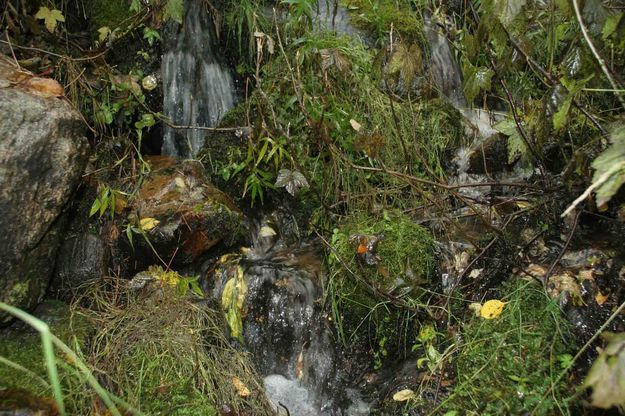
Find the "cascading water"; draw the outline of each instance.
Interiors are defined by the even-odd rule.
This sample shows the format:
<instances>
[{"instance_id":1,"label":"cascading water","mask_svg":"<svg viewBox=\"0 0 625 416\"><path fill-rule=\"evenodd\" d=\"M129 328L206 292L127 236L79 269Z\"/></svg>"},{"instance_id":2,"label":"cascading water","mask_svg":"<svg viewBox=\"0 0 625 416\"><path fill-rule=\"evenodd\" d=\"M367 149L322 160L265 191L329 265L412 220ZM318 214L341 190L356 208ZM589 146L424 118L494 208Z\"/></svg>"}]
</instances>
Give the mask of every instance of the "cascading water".
<instances>
[{"instance_id":1,"label":"cascading water","mask_svg":"<svg viewBox=\"0 0 625 416\"><path fill-rule=\"evenodd\" d=\"M193 158L204 144L207 131L191 127L211 127L216 125L225 112L234 105L234 85L232 77L227 68L219 62L214 50L215 28L202 0L185 0L185 19L170 49L164 55L161 68L164 100L163 109L165 115L173 124L184 128L175 128L165 125L162 154L182 158Z\"/></svg>"},{"instance_id":2,"label":"cascading water","mask_svg":"<svg viewBox=\"0 0 625 416\"><path fill-rule=\"evenodd\" d=\"M360 416L369 414L368 406L359 398L357 391L347 388L339 381L336 349L330 322L322 316L320 281L322 277L322 264L313 246L303 243L296 243L297 238L281 235L281 229L287 234L288 225L275 215L266 217L253 227L252 246L240 256L230 259L217 270L213 296L218 300L222 298L224 289L231 276L233 265L242 268L246 286L245 307L243 325L243 339L245 347L251 352L258 370L263 376L268 397L277 408L286 407L291 415L307 416L330 415Z\"/></svg>"}]
</instances>

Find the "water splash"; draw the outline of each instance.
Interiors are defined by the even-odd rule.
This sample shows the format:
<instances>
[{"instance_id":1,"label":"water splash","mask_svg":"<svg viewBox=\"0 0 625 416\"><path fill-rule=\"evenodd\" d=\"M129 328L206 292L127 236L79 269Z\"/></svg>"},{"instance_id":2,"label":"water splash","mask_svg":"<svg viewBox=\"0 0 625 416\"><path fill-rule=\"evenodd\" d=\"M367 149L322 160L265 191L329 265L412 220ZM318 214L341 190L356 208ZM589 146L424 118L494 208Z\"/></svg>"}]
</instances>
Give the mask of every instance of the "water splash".
<instances>
[{"instance_id":1,"label":"water splash","mask_svg":"<svg viewBox=\"0 0 625 416\"><path fill-rule=\"evenodd\" d=\"M174 125L187 127L200 126L211 127L216 125L225 112L234 105L234 85L231 74L226 67L219 62L214 50L215 29L212 21L201 0L186 0L184 22L170 50L165 53L161 67L164 99L163 108L164 113ZM165 126L162 154L175 157L188 158L194 157L202 147L207 134L205 130L188 128L176 129Z\"/></svg>"}]
</instances>

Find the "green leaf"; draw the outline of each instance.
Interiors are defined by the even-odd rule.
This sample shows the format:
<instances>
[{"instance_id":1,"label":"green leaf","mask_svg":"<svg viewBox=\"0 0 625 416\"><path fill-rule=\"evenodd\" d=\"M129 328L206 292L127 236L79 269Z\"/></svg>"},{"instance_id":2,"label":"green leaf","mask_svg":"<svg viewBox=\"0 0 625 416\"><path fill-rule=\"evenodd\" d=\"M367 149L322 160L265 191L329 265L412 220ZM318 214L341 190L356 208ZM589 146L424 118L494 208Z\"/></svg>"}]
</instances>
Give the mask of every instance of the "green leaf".
<instances>
[{"instance_id":1,"label":"green leaf","mask_svg":"<svg viewBox=\"0 0 625 416\"><path fill-rule=\"evenodd\" d=\"M511 118L507 118L494 125L494 128L501 133L509 137L507 145L508 149L508 163L512 163L519 156L525 155L527 152L526 146L519 132L515 122Z\"/></svg>"},{"instance_id":2,"label":"green leaf","mask_svg":"<svg viewBox=\"0 0 625 416\"><path fill-rule=\"evenodd\" d=\"M136 12L140 11L141 7L141 3L140 0L132 0L131 3L130 8L129 8L131 12Z\"/></svg>"},{"instance_id":3,"label":"green leaf","mask_svg":"<svg viewBox=\"0 0 625 416\"><path fill-rule=\"evenodd\" d=\"M483 5L485 14L489 15L494 14L504 26L510 25L514 19L518 16L527 1L525 0L484 0Z\"/></svg>"},{"instance_id":4,"label":"green leaf","mask_svg":"<svg viewBox=\"0 0 625 416\"><path fill-rule=\"evenodd\" d=\"M596 203L598 208L608 202L625 182L625 126L621 125L613 130L610 136L611 145L604 151L592 162L592 167L596 170L593 179L593 183L598 185L596 191Z\"/></svg>"},{"instance_id":5,"label":"green leaf","mask_svg":"<svg viewBox=\"0 0 625 416\"><path fill-rule=\"evenodd\" d=\"M465 69L466 82L465 80L464 91L467 100L472 101L476 98L481 91L488 91L491 87L491 82L494 72L488 68L484 67L475 67L470 64L469 63Z\"/></svg>"},{"instance_id":6,"label":"green leaf","mask_svg":"<svg viewBox=\"0 0 625 416\"><path fill-rule=\"evenodd\" d=\"M100 198L96 198L93 203L90 210L89 217L93 216L96 212L97 213L100 208L101 203L99 199Z\"/></svg>"},{"instance_id":7,"label":"green leaf","mask_svg":"<svg viewBox=\"0 0 625 416\"><path fill-rule=\"evenodd\" d=\"M231 331L233 337L241 339L243 326L242 319L242 315L246 294L247 296L247 285L244 278L244 274L241 267L237 266L235 273L236 275L229 280L225 285L222 294L222 308L226 313L226 319Z\"/></svg>"},{"instance_id":8,"label":"green leaf","mask_svg":"<svg viewBox=\"0 0 625 416\"><path fill-rule=\"evenodd\" d=\"M584 387L592 387L593 391L592 396L592 405L600 408L607 409L613 406L625 406L625 333L606 333L601 336L608 340L608 344L604 350L598 356L588 374L584 382Z\"/></svg>"},{"instance_id":9,"label":"green leaf","mask_svg":"<svg viewBox=\"0 0 625 416\"><path fill-rule=\"evenodd\" d=\"M101 43L107 39L111 34L112 33L110 28L106 26L105 26L98 29L98 42Z\"/></svg>"},{"instance_id":10,"label":"green leaf","mask_svg":"<svg viewBox=\"0 0 625 416\"><path fill-rule=\"evenodd\" d=\"M143 38L147 40L149 45L152 46L155 40L160 40L161 38L159 32L149 27L145 27L143 31Z\"/></svg>"},{"instance_id":11,"label":"green leaf","mask_svg":"<svg viewBox=\"0 0 625 416\"><path fill-rule=\"evenodd\" d=\"M613 34L615 33L621 20L623 16L622 11L621 13L610 15L606 20L602 30L602 39L606 40Z\"/></svg>"},{"instance_id":12,"label":"green leaf","mask_svg":"<svg viewBox=\"0 0 625 416\"><path fill-rule=\"evenodd\" d=\"M46 7L41 6L35 16L36 19L44 20L45 26L50 33L54 32L58 22L64 22L65 19L62 13L57 9L53 9L51 10Z\"/></svg>"}]
</instances>

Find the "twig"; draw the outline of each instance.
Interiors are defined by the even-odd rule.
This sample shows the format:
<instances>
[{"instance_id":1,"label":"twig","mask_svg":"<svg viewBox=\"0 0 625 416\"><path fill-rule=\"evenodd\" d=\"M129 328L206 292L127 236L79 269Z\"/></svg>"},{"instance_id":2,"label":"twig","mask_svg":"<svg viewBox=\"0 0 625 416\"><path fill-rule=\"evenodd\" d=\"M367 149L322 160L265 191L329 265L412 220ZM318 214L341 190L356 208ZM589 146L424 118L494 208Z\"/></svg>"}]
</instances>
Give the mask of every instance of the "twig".
<instances>
[{"instance_id":1,"label":"twig","mask_svg":"<svg viewBox=\"0 0 625 416\"><path fill-rule=\"evenodd\" d=\"M573 225L565 244L561 250L559 254L550 267L546 273L543 278L543 283L546 287L549 278L557 264L559 263L565 252L569 246L578 224L578 221L582 211L580 210L575 217Z\"/></svg>"},{"instance_id":2,"label":"twig","mask_svg":"<svg viewBox=\"0 0 625 416\"><path fill-rule=\"evenodd\" d=\"M18 45L17 44L13 45L9 42L0 39L0 43L4 43L19 49L35 51L60 58L72 61L87 61L96 59L108 52L108 49L105 50L95 55L87 57L78 58L74 58L46 50L34 47L30 47Z\"/></svg>"},{"instance_id":3,"label":"twig","mask_svg":"<svg viewBox=\"0 0 625 416\"><path fill-rule=\"evenodd\" d=\"M580 203L585 199L597 188L607 181L612 175L625 166L625 161L621 161L621 162L614 165L606 172L602 175L593 183L577 198L573 202L561 215L561 217L565 217Z\"/></svg>"},{"instance_id":4,"label":"twig","mask_svg":"<svg viewBox=\"0 0 625 416\"><path fill-rule=\"evenodd\" d=\"M625 109L625 101L622 95L619 91L619 87L610 73L605 63L605 62L596 49L589 36L586 26L584 25L577 0L572 0L573 5L576 17L581 29L583 36L591 51L597 60L601 68L611 85L622 107Z\"/></svg>"}]
</instances>

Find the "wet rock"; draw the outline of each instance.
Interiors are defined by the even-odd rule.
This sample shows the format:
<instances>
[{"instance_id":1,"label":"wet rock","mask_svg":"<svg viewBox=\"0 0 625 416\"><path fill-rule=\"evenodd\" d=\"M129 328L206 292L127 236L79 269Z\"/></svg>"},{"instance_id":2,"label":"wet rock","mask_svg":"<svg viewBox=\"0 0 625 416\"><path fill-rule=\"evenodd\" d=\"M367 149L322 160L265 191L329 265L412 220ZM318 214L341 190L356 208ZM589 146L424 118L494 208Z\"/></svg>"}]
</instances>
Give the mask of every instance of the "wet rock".
<instances>
[{"instance_id":1,"label":"wet rock","mask_svg":"<svg viewBox=\"0 0 625 416\"><path fill-rule=\"evenodd\" d=\"M64 241L60 248L57 260L56 270L52 284L52 289L60 294L71 292L90 280L97 279L108 275L109 263L111 258L111 254L109 248L100 236L89 233L81 233L70 238Z\"/></svg>"},{"instance_id":2,"label":"wet rock","mask_svg":"<svg viewBox=\"0 0 625 416\"><path fill-rule=\"evenodd\" d=\"M11 67L11 62L0 56L0 162L0 265L0 300L21 308L29 310L36 306L46 290L54 265L63 208L68 201L83 171L87 158L88 143L83 134L83 126L80 115L66 102L55 97L55 90L51 95L40 89L23 88L24 80L33 79L32 74ZM8 322L9 318L5 315L0 315L0 324Z\"/></svg>"},{"instance_id":3,"label":"wet rock","mask_svg":"<svg viewBox=\"0 0 625 416\"><path fill-rule=\"evenodd\" d=\"M129 218L140 226L143 220L143 229L149 242L139 236L133 237L136 259L147 259L148 264L164 261L173 265L188 265L221 241L228 246L236 242L245 228L244 217L229 197L209 183L199 162L187 161L178 163L168 157L155 157L151 159L153 170L150 176L140 188L137 199L133 204Z\"/></svg>"},{"instance_id":4,"label":"wet rock","mask_svg":"<svg viewBox=\"0 0 625 416\"><path fill-rule=\"evenodd\" d=\"M495 134L478 143L474 144L468 151L468 168L467 172L473 174L490 174L502 172L507 166L508 159L507 144L507 137L500 134Z\"/></svg>"}]
</instances>

